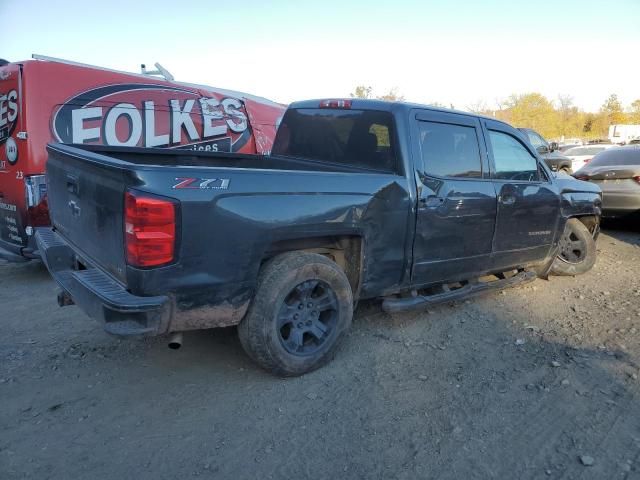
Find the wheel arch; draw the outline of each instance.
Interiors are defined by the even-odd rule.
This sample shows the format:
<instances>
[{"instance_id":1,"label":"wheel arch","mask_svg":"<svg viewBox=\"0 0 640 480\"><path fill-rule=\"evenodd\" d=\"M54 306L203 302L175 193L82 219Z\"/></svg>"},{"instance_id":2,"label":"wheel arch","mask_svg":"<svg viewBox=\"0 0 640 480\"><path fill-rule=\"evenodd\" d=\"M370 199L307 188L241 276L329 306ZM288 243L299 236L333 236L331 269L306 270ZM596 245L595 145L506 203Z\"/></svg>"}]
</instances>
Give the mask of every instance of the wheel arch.
<instances>
[{"instance_id":1,"label":"wheel arch","mask_svg":"<svg viewBox=\"0 0 640 480\"><path fill-rule=\"evenodd\" d=\"M276 256L284 253L295 252L317 253L326 257L335 262L344 272L351 286L354 300L357 300L363 281L363 264L364 241L362 236L357 234L347 234L345 235L333 235L307 236L295 238L289 238L272 242L266 250L261 262L261 266L269 260Z\"/></svg>"},{"instance_id":2,"label":"wheel arch","mask_svg":"<svg viewBox=\"0 0 640 480\"><path fill-rule=\"evenodd\" d=\"M596 215L590 214L592 215L575 215L568 218L575 218L585 225L591 234L596 237L599 231L600 221L600 217Z\"/></svg>"}]
</instances>

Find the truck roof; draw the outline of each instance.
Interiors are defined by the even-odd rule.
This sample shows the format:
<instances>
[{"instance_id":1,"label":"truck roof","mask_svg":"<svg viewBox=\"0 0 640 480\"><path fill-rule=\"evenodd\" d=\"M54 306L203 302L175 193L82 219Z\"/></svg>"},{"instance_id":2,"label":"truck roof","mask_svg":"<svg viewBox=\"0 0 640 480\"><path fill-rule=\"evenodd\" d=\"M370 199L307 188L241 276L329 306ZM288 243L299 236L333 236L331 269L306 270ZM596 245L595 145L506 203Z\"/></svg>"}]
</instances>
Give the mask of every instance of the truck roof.
<instances>
[{"instance_id":1,"label":"truck roof","mask_svg":"<svg viewBox=\"0 0 640 480\"><path fill-rule=\"evenodd\" d=\"M332 98L328 99L315 99L292 102L288 108L318 108L321 102L328 100L347 100L351 102L351 108L365 110L374 110L394 112L402 110L419 109L428 110L446 113L452 113L490 120L508 125L508 123L495 118L470 112L410 102L400 101L392 101L373 99L351 98Z\"/></svg>"}]
</instances>

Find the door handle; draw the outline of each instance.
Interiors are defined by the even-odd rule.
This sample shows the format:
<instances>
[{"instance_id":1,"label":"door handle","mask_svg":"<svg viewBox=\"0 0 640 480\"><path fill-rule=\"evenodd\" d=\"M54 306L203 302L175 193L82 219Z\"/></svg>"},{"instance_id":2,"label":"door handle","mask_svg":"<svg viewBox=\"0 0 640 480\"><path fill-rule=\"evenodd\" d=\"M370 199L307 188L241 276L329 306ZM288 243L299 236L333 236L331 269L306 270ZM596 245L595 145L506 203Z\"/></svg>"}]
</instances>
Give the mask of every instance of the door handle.
<instances>
[{"instance_id":1,"label":"door handle","mask_svg":"<svg viewBox=\"0 0 640 480\"><path fill-rule=\"evenodd\" d=\"M515 195L509 194L505 194L507 195L500 195L498 201L499 199L499 202L505 205L512 205L515 203L516 199Z\"/></svg>"},{"instance_id":2,"label":"door handle","mask_svg":"<svg viewBox=\"0 0 640 480\"><path fill-rule=\"evenodd\" d=\"M420 202L425 205L425 206L430 208L434 208L438 207L444 203L445 198L441 197L433 196L427 196L429 197L424 197L420 198Z\"/></svg>"}]
</instances>

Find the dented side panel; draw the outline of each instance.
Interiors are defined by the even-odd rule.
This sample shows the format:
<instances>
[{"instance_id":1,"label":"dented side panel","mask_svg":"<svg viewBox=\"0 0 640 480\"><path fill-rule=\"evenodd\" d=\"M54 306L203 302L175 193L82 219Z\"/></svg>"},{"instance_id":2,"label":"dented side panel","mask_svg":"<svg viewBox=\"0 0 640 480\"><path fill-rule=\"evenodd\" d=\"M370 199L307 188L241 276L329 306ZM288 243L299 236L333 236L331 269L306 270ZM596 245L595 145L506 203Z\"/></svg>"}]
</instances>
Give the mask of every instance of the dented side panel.
<instances>
[{"instance_id":1,"label":"dented side panel","mask_svg":"<svg viewBox=\"0 0 640 480\"><path fill-rule=\"evenodd\" d=\"M260 266L270 254L273 245L300 239L358 237L362 239L360 297L375 296L408 280L405 276L411 256L406 250L408 230L412 227L412 202L406 178L397 175L308 172L256 172L229 169L225 173L229 186L229 190L173 190L172 195L181 205L181 238L178 261L175 265L151 270L142 270L128 267L126 284L136 295L151 295L155 292L170 290L178 295L177 308L186 310L210 305L236 298L238 306L252 295ZM137 188L153 193L166 192L167 170L138 171Z\"/></svg>"}]
</instances>

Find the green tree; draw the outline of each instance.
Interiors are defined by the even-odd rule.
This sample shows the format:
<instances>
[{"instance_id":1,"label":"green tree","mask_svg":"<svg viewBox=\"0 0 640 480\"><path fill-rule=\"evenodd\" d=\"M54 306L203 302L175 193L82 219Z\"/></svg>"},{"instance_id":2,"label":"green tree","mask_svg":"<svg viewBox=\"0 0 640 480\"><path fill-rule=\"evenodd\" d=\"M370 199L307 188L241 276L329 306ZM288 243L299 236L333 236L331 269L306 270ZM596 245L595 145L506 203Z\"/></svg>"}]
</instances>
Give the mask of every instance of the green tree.
<instances>
[{"instance_id":1,"label":"green tree","mask_svg":"<svg viewBox=\"0 0 640 480\"><path fill-rule=\"evenodd\" d=\"M573 131L571 119L577 111L573 105L573 97L567 94L561 94L558 97L559 110L558 108L559 120L559 129L558 131L560 135L567 136L573 135Z\"/></svg>"},{"instance_id":2,"label":"green tree","mask_svg":"<svg viewBox=\"0 0 640 480\"><path fill-rule=\"evenodd\" d=\"M486 115L490 110L484 100L479 100L466 106L466 110L473 113Z\"/></svg>"},{"instance_id":3,"label":"green tree","mask_svg":"<svg viewBox=\"0 0 640 480\"><path fill-rule=\"evenodd\" d=\"M593 119L591 128L592 138L606 138L608 135L608 129L610 124L610 120L607 114L603 112L593 113L592 119Z\"/></svg>"},{"instance_id":4,"label":"green tree","mask_svg":"<svg viewBox=\"0 0 640 480\"><path fill-rule=\"evenodd\" d=\"M588 136L592 134L593 120L593 114L589 113L585 116L585 120L583 126L583 133L588 135Z\"/></svg>"},{"instance_id":5,"label":"green tree","mask_svg":"<svg viewBox=\"0 0 640 480\"><path fill-rule=\"evenodd\" d=\"M358 85L360 86L356 86L354 92L353 92L349 95L354 98L361 98L366 99L371 98L372 94L372 87L370 86Z\"/></svg>"},{"instance_id":6,"label":"green tree","mask_svg":"<svg viewBox=\"0 0 640 480\"><path fill-rule=\"evenodd\" d=\"M640 124L640 99L636 99L636 100L632 102L630 108L630 112L628 118L629 121L635 124Z\"/></svg>"},{"instance_id":7,"label":"green tree","mask_svg":"<svg viewBox=\"0 0 640 480\"><path fill-rule=\"evenodd\" d=\"M607 120L609 125L614 124L621 124L626 122L626 116L623 110L623 107L616 94L611 94L605 101L601 108L601 113L605 114Z\"/></svg>"},{"instance_id":8,"label":"green tree","mask_svg":"<svg viewBox=\"0 0 640 480\"><path fill-rule=\"evenodd\" d=\"M506 106L508 121L517 127L526 127L531 128L537 131L547 138L557 137L560 133L559 129L560 119L558 113L551 102L546 97L539 93L533 92L534 93L518 94L511 95L506 102Z\"/></svg>"},{"instance_id":9,"label":"green tree","mask_svg":"<svg viewBox=\"0 0 640 480\"><path fill-rule=\"evenodd\" d=\"M399 93L397 87L393 87L385 94L379 96L376 98L380 100L391 101L402 101L404 100L404 96Z\"/></svg>"}]
</instances>

